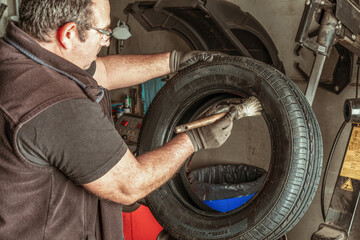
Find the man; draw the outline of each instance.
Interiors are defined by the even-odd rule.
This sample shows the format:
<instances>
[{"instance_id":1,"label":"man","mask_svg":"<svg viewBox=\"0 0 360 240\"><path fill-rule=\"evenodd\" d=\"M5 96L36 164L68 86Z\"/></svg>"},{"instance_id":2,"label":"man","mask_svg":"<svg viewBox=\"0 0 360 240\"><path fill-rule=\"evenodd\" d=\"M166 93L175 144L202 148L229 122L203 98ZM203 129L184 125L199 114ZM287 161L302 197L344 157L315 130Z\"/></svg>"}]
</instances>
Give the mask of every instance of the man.
<instances>
[{"instance_id":1,"label":"man","mask_svg":"<svg viewBox=\"0 0 360 240\"><path fill-rule=\"evenodd\" d=\"M4 38L0 40L0 123L1 127L0 142L0 239L122 239L121 204L130 204L144 197L167 181L193 152L201 149L218 147L226 140L232 130L233 111L214 124L176 136L169 142L160 148L135 158L128 149L112 125L108 94L100 85L107 89L114 89L139 84L149 79L176 71L200 60L211 61L212 54L195 52L186 53L176 52L142 56L111 56L96 58L100 48L109 46L110 7L108 0L23 0L20 9L20 24L9 23Z\"/></svg>"}]
</instances>

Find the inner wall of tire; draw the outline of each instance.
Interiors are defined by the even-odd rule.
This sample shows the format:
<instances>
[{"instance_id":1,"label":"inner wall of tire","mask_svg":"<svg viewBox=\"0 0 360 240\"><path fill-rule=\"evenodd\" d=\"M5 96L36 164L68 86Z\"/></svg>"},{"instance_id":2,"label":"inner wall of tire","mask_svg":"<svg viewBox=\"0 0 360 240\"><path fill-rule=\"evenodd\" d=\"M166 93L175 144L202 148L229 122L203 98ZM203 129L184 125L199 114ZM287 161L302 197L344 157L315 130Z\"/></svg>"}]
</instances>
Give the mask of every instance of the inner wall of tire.
<instances>
[{"instance_id":1,"label":"inner wall of tire","mask_svg":"<svg viewBox=\"0 0 360 240\"><path fill-rule=\"evenodd\" d=\"M263 116L267 124L271 140L272 154L268 174L263 186L252 200L242 207L228 213L217 213L204 211L193 206L188 197L181 195L185 192L181 185L178 175L149 196L147 200L150 208L154 209L153 214L162 224L166 228L169 222L179 221L190 226L200 226L211 229L215 221L218 228L231 228L229 224L236 228L241 228L244 224L244 231L269 212L278 199L286 180L291 159L291 154L289 144L291 144L291 133L286 129L290 128L286 113L273 89L263 77L239 65L235 62L205 64L200 64L184 71L174 78L164 87L162 95L156 99L154 105L150 107L149 112L158 107L163 108L160 116L149 116L150 125L144 126L142 136L151 136L152 142L142 137L139 154L143 154L162 145L174 136L173 129L179 124L189 121L192 116L191 112L208 99L224 94L229 94L242 97L256 96L263 106ZM160 201L166 201L168 210L155 205ZM189 219L183 216L194 216ZM246 219L246 224L242 223Z\"/></svg>"},{"instance_id":2,"label":"inner wall of tire","mask_svg":"<svg viewBox=\"0 0 360 240\"><path fill-rule=\"evenodd\" d=\"M180 170L180 174L176 176L179 183L177 189L179 192L179 189L183 190L181 195L190 205L195 207L195 212L197 208L205 211L208 213L219 213L218 211L213 209L200 200L192 189L187 175L190 168L191 167L190 163L194 164L193 159L193 154L186 162ZM242 98L241 96L228 93L218 94L211 95L203 101L197 102L194 108L195 112L193 111L187 111L182 117L186 116L186 120L191 115L190 119L185 121L181 118L180 122L189 122L197 120L199 116L209 109L210 107L215 106L220 103L224 101L236 98ZM205 166L209 166L212 164L208 164ZM190 199L185 195L189 195ZM179 181L181 177L181 182Z\"/></svg>"}]
</instances>

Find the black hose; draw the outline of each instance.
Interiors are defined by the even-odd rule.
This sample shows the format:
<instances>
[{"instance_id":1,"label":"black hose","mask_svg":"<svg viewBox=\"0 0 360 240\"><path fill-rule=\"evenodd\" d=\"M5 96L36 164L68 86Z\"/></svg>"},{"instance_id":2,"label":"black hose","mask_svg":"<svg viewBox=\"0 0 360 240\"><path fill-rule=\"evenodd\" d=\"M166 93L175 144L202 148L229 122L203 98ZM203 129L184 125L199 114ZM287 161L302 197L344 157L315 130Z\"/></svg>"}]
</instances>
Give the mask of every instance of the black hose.
<instances>
[{"instance_id":1,"label":"black hose","mask_svg":"<svg viewBox=\"0 0 360 240\"><path fill-rule=\"evenodd\" d=\"M348 122L344 121L339 130L337 134L331 149L326 166L324 174L322 186L321 191L321 205L322 215L324 220L324 222L326 217L325 212L325 203L324 199L325 193L325 189L328 172L333 155L334 152L339 139L341 135L343 130L347 123Z\"/></svg>"},{"instance_id":2,"label":"black hose","mask_svg":"<svg viewBox=\"0 0 360 240\"><path fill-rule=\"evenodd\" d=\"M357 71L356 86L356 94L355 98L358 98L358 94L359 80L360 63L360 57L358 57L357 63L358 67L357 65Z\"/></svg>"}]
</instances>

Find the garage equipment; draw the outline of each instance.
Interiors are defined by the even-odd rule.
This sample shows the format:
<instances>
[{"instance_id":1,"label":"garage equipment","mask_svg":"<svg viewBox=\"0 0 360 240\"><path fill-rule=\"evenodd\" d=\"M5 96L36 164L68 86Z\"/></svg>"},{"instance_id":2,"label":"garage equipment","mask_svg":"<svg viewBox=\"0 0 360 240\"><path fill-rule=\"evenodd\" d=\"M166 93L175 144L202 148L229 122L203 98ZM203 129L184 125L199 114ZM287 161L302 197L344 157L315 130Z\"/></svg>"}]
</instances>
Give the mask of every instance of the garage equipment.
<instances>
[{"instance_id":1,"label":"garage equipment","mask_svg":"<svg viewBox=\"0 0 360 240\"><path fill-rule=\"evenodd\" d=\"M131 32L130 34L129 26L123 21L119 20L117 23L117 27L113 30L113 34L112 34L116 39L121 40L126 40L132 36Z\"/></svg>"},{"instance_id":2,"label":"garage equipment","mask_svg":"<svg viewBox=\"0 0 360 240\"><path fill-rule=\"evenodd\" d=\"M318 232L313 233L312 240L346 240L349 238L355 215L359 203L360 181L360 98L355 99L349 99L345 101L344 108L344 114L345 122L352 123L352 127L345 154L343 160L341 170L338 176L328 211L325 219L325 223L320 224Z\"/></svg>"},{"instance_id":3,"label":"garage equipment","mask_svg":"<svg viewBox=\"0 0 360 240\"><path fill-rule=\"evenodd\" d=\"M360 39L359 35L360 31L359 23L360 21L360 6L352 0L340 0L336 1L320 0L306 0L304 10L296 38L296 41L301 47L305 47L315 53L315 60L309 77L308 78L309 82L305 94L310 104L312 104L317 87L319 86L338 94L344 88L348 85L351 79L352 65L352 57L354 52L358 56L360 53L359 43ZM333 82L330 84L321 83L320 79L325 63L326 58L330 56L333 45L338 52L339 56L333 75ZM316 31L309 32L310 27L314 21L318 22L320 26ZM315 41L310 38L317 37ZM304 73L298 66L299 71Z\"/></svg>"},{"instance_id":4,"label":"garage equipment","mask_svg":"<svg viewBox=\"0 0 360 240\"><path fill-rule=\"evenodd\" d=\"M175 129L175 133L180 133L193 129L208 125L215 122L225 116L230 109L230 107L235 107L236 109L236 113L235 120L237 120L244 117L261 115L261 112L262 108L260 102L256 98L252 96L244 101L243 103L234 105L229 104L224 108L223 106L221 110L225 110L225 112L221 112L210 116L208 117L202 118L193 122L177 126Z\"/></svg>"},{"instance_id":5,"label":"garage equipment","mask_svg":"<svg viewBox=\"0 0 360 240\"><path fill-rule=\"evenodd\" d=\"M129 149L134 155L136 152L137 144L141 127L142 125L143 117L140 116L135 114L127 113L125 113L116 121L115 126L116 129L120 135L122 137L129 148Z\"/></svg>"},{"instance_id":6,"label":"garage equipment","mask_svg":"<svg viewBox=\"0 0 360 240\"><path fill-rule=\"evenodd\" d=\"M308 78L309 82L305 92L307 99L311 105L314 99L317 87L320 86L335 93L340 93L340 91L348 85L351 79L353 53L359 56L360 52L359 41L360 43L360 29L359 25L360 19L360 7L358 1L348 0L306 0L304 10L296 38L296 42L302 47L305 47L310 50L315 54L315 60L309 77ZM344 109L345 121L339 132L340 134L347 121L352 123L352 127L341 169L335 187L327 215L323 212L325 223L321 224L318 231L313 234L312 240L348 239L354 218L359 199L359 183L360 153L358 148L360 139L359 122L359 99L346 100ZM333 74L333 82L329 84L320 83L320 78L324 68L326 58L330 56L333 45L340 55ZM308 32L314 20L320 25L318 29L312 32ZM329 156L328 166L329 165L335 144ZM315 41L310 38L317 37Z\"/></svg>"}]
</instances>

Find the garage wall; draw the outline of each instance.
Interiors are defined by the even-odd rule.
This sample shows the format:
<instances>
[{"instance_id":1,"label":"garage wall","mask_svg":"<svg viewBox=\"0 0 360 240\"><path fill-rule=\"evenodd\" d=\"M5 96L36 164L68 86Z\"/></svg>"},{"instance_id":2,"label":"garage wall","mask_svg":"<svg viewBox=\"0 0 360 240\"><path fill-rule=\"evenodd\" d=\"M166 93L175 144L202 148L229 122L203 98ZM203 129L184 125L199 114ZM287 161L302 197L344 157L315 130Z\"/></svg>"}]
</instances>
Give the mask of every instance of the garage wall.
<instances>
[{"instance_id":1,"label":"garage wall","mask_svg":"<svg viewBox=\"0 0 360 240\"><path fill-rule=\"evenodd\" d=\"M279 52L279 57L283 62L287 75L294 80L302 79L301 75L294 69L294 63L299 61L302 59L295 56L294 52L295 46L296 48L295 38L304 6L305 1L301 0L292 1L284 0L271 1L265 0L240 0L242 1L234 0L230 0L230 2L240 5L243 11L249 12L252 15L260 22L267 31L273 40Z\"/></svg>"},{"instance_id":2,"label":"garage wall","mask_svg":"<svg viewBox=\"0 0 360 240\"><path fill-rule=\"evenodd\" d=\"M295 36L297 31L297 27L301 18L302 10L304 7L304 0L299 0L293 1L283 0L271 1L270 5L268 0L231 0L229 1L240 6L242 10L251 13L264 27L272 38L279 52L280 59L283 61L287 75L296 80L302 79L301 75L295 71L293 66L295 61L300 61L302 58L295 57L294 50L296 46L295 41ZM131 52L137 52L142 53L155 52L163 50L168 51L173 49L173 48L181 50L181 46L179 46L171 33L163 33L160 31L148 34L137 22L131 15L128 21L132 32L134 33L132 38L126 41L125 46L124 53ZM134 2L134 0L125 0L123 1L111 0L112 12L112 16L125 20L128 18L123 14L122 10L129 3Z\"/></svg>"},{"instance_id":3,"label":"garage wall","mask_svg":"<svg viewBox=\"0 0 360 240\"><path fill-rule=\"evenodd\" d=\"M114 28L119 20L126 22L129 27L132 37L124 41L124 47L117 52L117 48L120 44L120 42L114 40L111 42L110 51L111 54L115 54L119 52L121 54L149 54L158 53L175 50L189 50L189 48L182 39L171 33L164 31L159 31L147 32L137 21L137 20L130 15L125 15L123 11L129 3L136 2L132 0L124 0L120 1L116 0L111 0L111 11L112 25ZM111 96L114 101L122 101L129 92L129 89L118 89L120 90L111 91ZM107 54L104 48L100 54ZM142 92L140 86L137 86L138 92ZM138 102L142 100L139 98ZM140 106L140 110L142 110Z\"/></svg>"},{"instance_id":4,"label":"garage wall","mask_svg":"<svg viewBox=\"0 0 360 240\"><path fill-rule=\"evenodd\" d=\"M310 72L313 60L312 52L305 50L301 51L301 56L294 55L294 50L296 46L295 39L296 34L304 6L304 0L289 1L285 0L281 0L271 1L270 5L268 0L230 0L228 1L240 6L243 11L247 11L257 19L264 27L272 38L279 52L279 56L283 63L288 76L295 81L304 79L294 67L295 62L299 62L301 66L306 72ZM146 32L143 28L131 15L127 16L123 13L123 9L130 3L136 0L110 0L112 10L111 14L112 18L112 26L115 27L119 19L126 22L129 26L133 36L124 42L124 47L119 52L117 49L118 42L113 40L109 49L103 49L101 55L121 53L122 54L134 54L138 53L143 54L170 51L174 49L181 50L187 50L188 46L179 38L173 34L164 31ZM0 3L6 3L8 7L0 21L0 37L4 34L5 28L7 21L10 17L15 15L15 0L0 0ZM326 67L322 77L327 82L331 77L331 71L327 71Z\"/></svg>"},{"instance_id":5,"label":"garage wall","mask_svg":"<svg viewBox=\"0 0 360 240\"><path fill-rule=\"evenodd\" d=\"M267 31L273 40L279 52L279 56L283 63L288 76L295 81L300 80L304 80L298 71L294 67L295 63L299 62L304 70L309 73L311 68L314 57L310 51L304 50L300 52L300 56L296 56L294 51L297 46L295 42L295 38L304 7L304 0L291 1L283 0L271 1L270 5L268 0L230 0L228 1L240 6L242 10L248 12L256 18L263 26ZM123 13L123 9L130 3L134 2L134 0L125 0L123 1L111 0L113 22L114 26L119 19L127 22L133 35L130 39L125 41L124 49L122 51L123 54L132 53L155 53L165 51L170 51L174 49L183 50L188 49L188 46L179 38L171 33L163 31L150 32L146 32L142 27L131 15L127 16ZM322 77L325 82L331 80L331 71L325 70ZM115 53L113 45L111 52Z\"/></svg>"}]
</instances>

